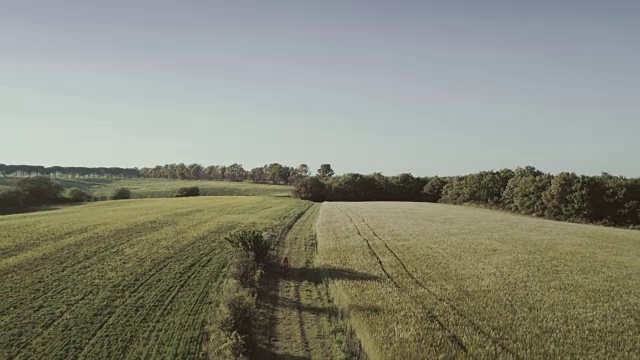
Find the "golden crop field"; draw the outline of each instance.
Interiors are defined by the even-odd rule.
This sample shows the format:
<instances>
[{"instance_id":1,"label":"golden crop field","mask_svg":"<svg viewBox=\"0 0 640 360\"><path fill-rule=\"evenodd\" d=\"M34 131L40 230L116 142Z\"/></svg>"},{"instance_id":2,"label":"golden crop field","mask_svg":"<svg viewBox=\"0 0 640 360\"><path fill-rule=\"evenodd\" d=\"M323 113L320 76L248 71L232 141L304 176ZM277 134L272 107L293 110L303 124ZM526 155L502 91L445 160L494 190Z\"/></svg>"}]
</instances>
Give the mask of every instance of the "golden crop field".
<instances>
[{"instance_id":1,"label":"golden crop field","mask_svg":"<svg viewBox=\"0 0 640 360\"><path fill-rule=\"evenodd\" d=\"M228 231L249 226L265 229L284 225L307 207L306 203L292 199L272 197L201 197L197 198L129 200L100 202L68 207L60 210L0 217L0 324L2 331L0 338L0 359L21 358L192 358L200 355L206 335L205 322L216 307L218 294L225 277L225 265L230 251L223 237Z\"/></svg>"},{"instance_id":2,"label":"golden crop field","mask_svg":"<svg viewBox=\"0 0 640 360\"><path fill-rule=\"evenodd\" d=\"M346 311L370 358L377 359L450 358L634 358L640 352L640 232L585 225L562 223L474 208L421 203L324 203L317 224L319 255L319 266L348 268L352 272L369 274L371 278L335 279L330 287L340 306Z\"/></svg>"}]
</instances>

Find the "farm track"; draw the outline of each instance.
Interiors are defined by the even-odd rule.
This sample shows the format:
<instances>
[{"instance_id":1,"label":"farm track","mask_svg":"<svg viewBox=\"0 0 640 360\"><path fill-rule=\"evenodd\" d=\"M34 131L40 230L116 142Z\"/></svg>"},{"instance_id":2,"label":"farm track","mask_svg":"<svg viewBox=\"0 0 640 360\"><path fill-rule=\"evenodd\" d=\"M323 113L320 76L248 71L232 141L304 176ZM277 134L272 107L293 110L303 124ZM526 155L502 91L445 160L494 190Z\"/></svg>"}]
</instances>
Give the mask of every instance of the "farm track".
<instances>
[{"instance_id":1,"label":"farm track","mask_svg":"<svg viewBox=\"0 0 640 360\"><path fill-rule=\"evenodd\" d=\"M270 299L270 307L273 314L272 320L274 327L270 336L270 344L266 355L260 358L279 359L327 359L334 358L334 345L332 340L326 291L321 282L321 275L313 266L313 260L316 250L316 245L314 226L321 204L313 204L291 228L284 238L278 250L280 258L288 256L290 264L290 270L286 276L275 267L267 280L268 288L272 293Z\"/></svg>"},{"instance_id":2,"label":"farm track","mask_svg":"<svg viewBox=\"0 0 640 360\"><path fill-rule=\"evenodd\" d=\"M462 335L455 329L466 328L465 334L470 330L476 333L475 339L476 343L481 338L495 349L493 355L497 357L507 355L512 358L518 359L516 352L492 335L454 305L423 284L409 269L407 265L382 237L378 235L364 217L358 216L361 222L389 254L402 270L400 277L406 276L416 286L406 285L399 285L399 283L405 283L393 277L383 263L382 256L373 249L372 243L363 233L354 220L355 215L345 207L339 208L354 227L357 233L366 243L368 248L379 264L381 270L397 289L404 293L409 294L413 301L421 306L427 315L426 318L436 324L454 346L464 353L469 352ZM437 304L424 305L425 297L423 292L427 293L430 297L435 299ZM454 323L457 324L453 326L446 323ZM441 311L444 307L448 311ZM446 316L450 321L445 320Z\"/></svg>"}]
</instances>

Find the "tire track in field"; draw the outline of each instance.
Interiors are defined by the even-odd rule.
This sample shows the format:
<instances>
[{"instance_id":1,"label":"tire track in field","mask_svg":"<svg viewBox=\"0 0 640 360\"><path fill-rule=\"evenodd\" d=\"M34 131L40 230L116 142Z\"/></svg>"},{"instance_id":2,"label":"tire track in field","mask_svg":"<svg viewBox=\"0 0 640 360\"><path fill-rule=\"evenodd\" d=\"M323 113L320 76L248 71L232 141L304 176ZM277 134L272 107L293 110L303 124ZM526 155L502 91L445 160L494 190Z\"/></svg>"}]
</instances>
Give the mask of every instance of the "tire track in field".
<instances>
[{"instance_id":1,"label":"tire track in field","mask_svg":"<svg viewBox=\"0 0 640 360\"><path fill-rule=\"evenodd\" d=\"M75 258L79 259L70 266L66 267L62 272L58 273L58 279L67 277L65 284L71 284L75 282L68 279L77 277L77 274L83 274L85 269L92 269L94 265L100 263L116 254L123 249L127 248L131 243L139 240L138 234L148 235L152 233L161 231L165 228L175 225L175 217L169 222L162 221L166 218L170 218L173 213L142 223L134 223L113 233L99 234L106 240L109 236L116 240L98 241L95 237L90 236L86 239L81 240L84 242L90 241L99 245L89 253L81 254ZM117 312L105 304L97 307L91 307L92 311L98 311L106 313L103 320L91 326L97 326L91 332L90 342L93 343L99 334ZM55 321L49 324L44 328L30 341L25 343L21 348L19 353L23 353L26 349L44 337L65 319L64 313L57 317ZM94 293L92 290L82 298L93 298L97 296L103 301L110 302L115 300L109 296L110 291ZM73 291L73 289L67 285L67 287L54 289L41 296L41 298L48 297L52 294ZM135 279L124 280L126 281L110 284L114 292L121 287L136 281ZM71 256L77 251L64 251L56 256ZM66 342L56 342L56 350L66 347ZM77 300L69 310L73 312L76 306L81 303ZM145 283L155 276L155 271L153 275L142 281ZM85 353L87 346L82 345L80 351ZM135 232L131 233L131 228L136 226L138 225ZM118 236L120 233L128 234L131 236ZM207 222L202 219L198 224ZM88 259L85 255L94 255ZM134 293L131 293L127 298L131 298ZM89 297L90 293L94 296ZM92 301L97 302L96 298ZM71 274L70 278L67 274ZM155 269L158 269L157 264Z\"/></svg>"},{"instance_id":2,"label":"tire track in field","mask_svg":"<svg viewBox=\"0 0 640 360\"><path fill-rule=\"evenodd\" d=\"M489 341L493 346L507 353L517 359L520 358L515 351L484 329L470 317L457 307L444 299L428 287L423 284L408 268L402 259L398 256L396 252L391 249L385 240L380 237L365 219L365 218L360 215L359 216L362 221L376 238L380 240L398 262L408 276L421 288L426 291L442 304L447 307L459 317L468 323L472 329ZM495 332L492 328L491 330Z\"/></svg>"},{"instance_id":3,"label":"tire track in field","mask_svg":"<svg viewBox=\"0 0 640 360\"><path fill-rule=\"evenodd\" d=\"M72 255L88 255L86 254L79 254L75 251L65 248L60 249L61 251L51 256L78 259L58 273L51 279L45 280L48 282L63 284L66 286L51 289L43 293L34 300L29 300L29 302L35 305L38 301L49 299L57 295L61 296L66 293L73 292L72 282L68 280L79 274L83 273L82 269L90 269L96 264L102 262L113 253L125 248L131 241L135 241L136 237L116 236L121 233L125 234L131 231L130 227L128 226L111 233L105 234L100 234L99 238L89 236L81 240L82 244L91 240L99 245L90 253L94 255L90 257L82 256L73 257ZM49 322L34 335L30 335L31 340L25 341L17 350L17 354L21 353L31 345L44 336L64 319L65 313L62 313L53 320ZM74 301L73 307L79 304L81 300L86 298L93 292L89 291L79 300ZM97 241L100 240L107 240L111 235L120 241ZM15 312L6 319L8 320L20 315L20 313ZM160 220L147 222L155 226ZM35 311L40 311L43 305L39 305ZM142 231L147 228L145 226L138 228ZM34 311L29 309L24 309L24 311Z\"/></svg>"},{"instance_id":4,"label":"tire track in field","mask_svg":"<svg viewBox=\"0 0 640 360\"><path fill-rule=\"evenodd\" d=\"M96 332L90 342L83 351L83 355L99 342L105 331L119 320L124 320L136 324L146 323L153 324L158 322L152 320L159 318L167 312L173 299L180 293L181 289L197 275L202 272L213 259L210 255L214 250L207 252L200 252L202 246L194 246L194 242L183 246L190 247L188 251L177 250L175 254L166 258L165 262L159 262L147 277L130 291L120 309L129 309L130 304L138 304L142 309L152 307L155 311L139 311L125 319L122 319L123 312L119 311L113 312ZM120 338L127 337L128 341L121 345L116 353L128 354L128 349L136 342L136 333L139 329L129 326L126 331L120 333ZM139 335L148 338L156 333L156 327L151 326ZM210 277L202 288L207 289L214 277ZM157 309L157 305L161 299L166 299ZM170 288L162 284L177 285ZM194 239L195 244L203 239ZM145 291L147 283L151 287ZM115 327L122 330L122 326ZM185 263L187 267L182 267ZM156 287L153 285L161 285Z\"/></svg>"},{"instance_id":5,"label":"tire track in field","mask_svg":"<svg viewBox=\"0 0 640 360\"><path fill-rule=\"evenodd\" d=\"M207 267L207 266L213 259L209 257L203 257L189 266L186 273L180 278L181 280L174 289L172 293L167 299L159 311L155 312L156 318L160 318L171 312L173 310L172 306L175 305L174 300L177 296L182 295L182 291L188 283L192 283ZM167 332L159 332L154 330L163 325L161 321L152 321L155 324L153 333L161 335L161 337L156 339L156 344L163 336L167 335ZM153 358L157 357L156 351L162 348L156 345L152 356ZM171 333L173 334L179 329L174 326ZM211 281L211 278L204 283L208 286ZM177 336L171 336L172 340L175 342ZM172 347L174 351L178 349Z\"/></svg>"},{"instance_id":6,"label":"tire track in field","mask_svg":"<svg viewBox=\"0 0 640 360\"><path fill-rule=\"evenodd\" d=\"M294 285L294 289L296 302L296 310L298 317L299 325L298 323L301 338L304 349L305 354L309 359L311 356L311 350L307 333L305 328L305 324L302 307L302 299L300 291L300 285L301 287L300 281L296 281Z\"/></svg>"},{"instance_id":7,"label":"tire track in field","mask_svg":"<svg viewBox=\"0 0 640 360\"><path fill-rule=\"evenodd\" d=\"M368 247L370 252L376 259L379 264L381 269L387 278L391 281L395 288L400 289L401 287L390 274L385 267L381 259L372 247L368 239L363 235L351 216L350 216L346 210L342 209L341 210L350 221L353 225L356 230L358 235L364 240Z\"/></svg>"},{"instance_id":8,"label":"tire track in field","mask_svg":"<svg viewBox=\"0 0 640 360\"><path fill-rule=\"evenodd\" d=\"M408 276L420 287L425 288L425 286L416 278L397 254L395 251L390 248L386 241L383 240L373 229L366 221L363 216L359 216L363 222L371 232L374 236L376 238L381 241L384 246L392 255L403 269Z\"/></svg>"},{"instance_id":9,"label":"tire track in field","mask_svg":"<svg viewBox=\"0 0 640 360\"><path fill-rule=\"evenodd\" d=\"M47 282L58 283L64 284L69 278L69 274L74 275L78 273L78 268L83 269L92 269L94 264L102 262L110 257L110 253L114 253L127 247L127 243L139 239L134 236L120 236L123 235L131 235L131 229L137 227L138 231L133 234L142 233L147 234L160 231L165 228L173 226L175 221L164 223L164 216L151 221L131 223L114 231L106 233L102 233L98 231L90 233L86 236L78 241L61 248L52 253L44 255L20 265L22 267L27 267L27 272L33 273L33 268L29 266L33 263L40 264L46 262L57 260L75 259L75 261L67 261L68 265L61 271L56 274L54 278L47 278ZM78 253L76 247L88 245L91 242L91 255L88 259L84 253ZM48 298L60 288L52 288L49 292L45 292L35 299L30 299L31 302L35 302L45 298ZM1 277L5 275L5 270L8 274L11 267L0 272ZM165 217L171 219L170 214Z\"/></svg>"},{"instance_id":10,"label":"tire track in field","mask_svg":"<svg viewBox=\"0 0 640 360\"><path fill-rule=\"evenodd\" d=\"M124 304L130 304L135 301L139 302L140 301L145 300L153 302L154 299L160 298L163 292L161 288L159 288L153 293L151 298L144 296L144 293L140 293L143 286L156 277L162 274L164 270L174 263L170 258L164 262L160 262L145 279L133 288L126 298L128 301ZM83 350L79 357L82 358L85 354L97 341L102 335L104 329L109 327L121 314L115 311L109 316L104 318L95 330L91 338ZM133 318L136 322L140 322L150 314L138 313ZM134 329L130 326L124 334L131 334ZM126 353L126 350L120 353Z\"/></svg>"},{"instance_id":11,"label":"tire track in field","mask_svg":"<svg viewBox=\"0 0 640 360\"><path fill-rule=\"evenodd\" d=\"M465 353L469 353L465 344L460 337L452 330L434 313L433 308L427 307L423 305L420 305L427 314L427 318L436 324L454 346L458 348ZM363 235L351 216L348 213L348 209L345 207L342 211L352 223L360 237L364 239L371 251L377 259L380 264L383 271L398 289L405 290L410 290L410 289L397 284L385 269L381 259L373 249L368 239ZM387 249L394 255L397 260L400 260L382 239L377 236L376 237L381 240ZM411 296L417 304L422 304L416 296ZM406 266L402 267L406 270ZM364 220L363 221L368 226Z\"/></svg>"}]
</instances>

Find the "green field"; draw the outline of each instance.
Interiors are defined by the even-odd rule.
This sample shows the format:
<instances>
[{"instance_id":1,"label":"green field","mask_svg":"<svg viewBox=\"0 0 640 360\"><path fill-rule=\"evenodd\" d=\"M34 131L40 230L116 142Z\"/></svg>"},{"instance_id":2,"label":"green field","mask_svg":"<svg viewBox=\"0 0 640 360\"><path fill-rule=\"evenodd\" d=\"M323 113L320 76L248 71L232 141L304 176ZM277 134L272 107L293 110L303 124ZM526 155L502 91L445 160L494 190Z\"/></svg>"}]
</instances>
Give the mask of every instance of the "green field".
<instances>
[{"instance_id":1,"label":"green field","mask_svg":"<svg viewBox=\"0 0 640 360\"><path fill-rule=\"evenodd\" d=\"M284 185L277 185L215 181L197 181L162 179L134 179L113 180L107 179L53 179L66 189L78 188L95 196L110 196L117 187L128 187L132 192L132 198L161 198L174 197L179 188L197 186L202 196L289 196L293 187ZM0 191L6 190L18 179L10 178L0 178Z\"/></svg>"},{"instance_id":2,"label":"green field","mask_svg":"<svg viewBox=\"0 0 640 360\"><path fill-rule=\"evenodd\" d=\"M284 225L306 207L306 203L288 198L266 197L183 198L110 201L80 205L53 211L0 217L0 286L2 293L0 304L0 358L191 358L200 356L206 336L205 323L216 307L218 294L225 277L225 265L230 251L222 238L228 231L249 226L265 229Z\"/></svg>"},{"instance_id":3,"label":"green field","mask_svg":"<svg viewBox=\"0 0 640 360\"><path fill-rule=\"evenodd\" d=\"M350 358L354 355L353 329L370 359L465 358L632 358L640 352L639 334L640 312L640 231L555 222L482 209L423 203L327 203L310 206L307 202L279 196L230 196L171 199L145 199L98 202L65 207L59 210L0 217L0 358L206 358L207 326L217 308L231 250L222 237L232 230L251 227L283 230L275 253L280 257L289 256L291 269L285 277L270 264L263 278L261 309L266 315L262 337L269 340L259 358L291 359L316 358ZM159 180L157 191L166 191L165 181ZM148 190L153 181L142 180Z\"/></svg>"},{"instance_id":4,"label":"green field","mask_svg":"<svg viewBox=\"0 0 640 360\"><path fill-rule=\"evenodd\" d=\"M640 353L640 232L549 221L481 209L422 203L324 203L317 224L320 267L344 267L353 273L368 274L370 277L334 279L331 286L332 293L342 308L346 311L370 358L383 359L437 358L443 356L447 358L634 358Z\"/></svg>"},{"instance_id":5,"label":"green field","mask_svg":"<svg viewBox=\"0 0 640 360\"><path fill-rule=\"evenodd\" d=\"M195 181L160 179L132 179L128 180L120 180L108 186L95 191L96 196L109 196L116 187L126 187L132 190L132 198L158 198L175 196L179 188L197 186L200 190L201 196L289 196L293 187L280 185L275 185L231 182L213 181Z\"/></svg>"}]
</instances>

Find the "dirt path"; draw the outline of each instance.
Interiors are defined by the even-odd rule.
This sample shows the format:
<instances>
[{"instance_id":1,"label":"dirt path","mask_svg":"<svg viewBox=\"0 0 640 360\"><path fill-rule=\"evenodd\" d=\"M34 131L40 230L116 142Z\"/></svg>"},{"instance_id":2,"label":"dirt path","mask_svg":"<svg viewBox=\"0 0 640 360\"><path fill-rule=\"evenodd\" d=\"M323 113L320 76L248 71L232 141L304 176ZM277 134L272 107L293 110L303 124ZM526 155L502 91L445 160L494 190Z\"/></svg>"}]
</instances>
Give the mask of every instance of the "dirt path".
<instances>
[{"instance_id":1,"label":"dirt path","mask_svg":"<svg viewBox=\"0 0 640 360\"><path fill-rule=\"evenodd\" d=\"M337 358L339 354L335 348L331 334L330 309L326 288L321 281L321 276L313 266L316 248L315 224L321 204L314 204L293 226L286 236L277 252L280 258L288 256L290 265L290 269L287 275L277 271L272 271L267 283L272 292L269 300L272 313L272 331L270 339L270 353L268 357L274 359L328 359Z\"/></svg>"}]
</instances>

